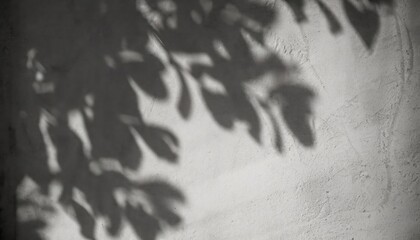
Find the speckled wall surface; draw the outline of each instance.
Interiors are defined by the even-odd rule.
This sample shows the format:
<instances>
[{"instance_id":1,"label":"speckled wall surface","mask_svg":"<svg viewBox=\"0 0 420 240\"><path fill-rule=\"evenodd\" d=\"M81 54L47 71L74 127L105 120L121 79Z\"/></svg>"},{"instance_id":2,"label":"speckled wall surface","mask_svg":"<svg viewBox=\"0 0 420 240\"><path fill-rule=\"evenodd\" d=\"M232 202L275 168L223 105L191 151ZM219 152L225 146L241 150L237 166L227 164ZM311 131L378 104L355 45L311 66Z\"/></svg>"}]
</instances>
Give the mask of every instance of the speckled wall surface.
<instances>
[{"instance_id":1,"label":"speckled wall surface","mask_svg":"<svg viewBox=\"0 0 420 240\"><path fill-rule=\"evenodd\" d=\"M45 1L45 8L22 4L22 46L22 80L32 82L22 89L22 109L19 113L18 142L22 148L18 193L19 236L23 239L33 239L40 232L40 239L201 239L370 239L420 239L420 69L418 63L420 59L420 4L415 0L387 1L307 0L241 2L207 1L140 1L123 4L111 0L92 3L90 8L73 0L75 12L69 12L66 1ZM96 38L88 34L97 31Z\"/></svg>"}]
</instances>

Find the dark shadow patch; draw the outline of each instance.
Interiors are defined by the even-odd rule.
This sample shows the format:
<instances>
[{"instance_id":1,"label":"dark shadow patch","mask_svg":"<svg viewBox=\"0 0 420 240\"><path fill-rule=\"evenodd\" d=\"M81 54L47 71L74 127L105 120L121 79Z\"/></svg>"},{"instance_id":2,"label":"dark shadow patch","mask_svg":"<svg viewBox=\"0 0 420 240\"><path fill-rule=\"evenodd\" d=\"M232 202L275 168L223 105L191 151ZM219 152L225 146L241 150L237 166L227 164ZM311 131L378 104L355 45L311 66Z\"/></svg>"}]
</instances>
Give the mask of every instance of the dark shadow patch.
<instances>
[{"instance_id":1,"label":"dark shadow patch","mask_svg":"<svg viewBox=\"0 0 420 240\"><path fill-rule=\"evenodd\" d=\"M317 0L316 2L318 5L321 11L322 11L326 18L329 26L330 31L334 34L337 34L341 32L342 31L342 27L336 16L334 14L321 0Z\"/></svg>"},{"instance_id":2,"label":"dark shadow patch","mask_svg":"<svg viewBox=\"0 0 420 240\"><path fill-rule=\"evenodd\" d=\"M390 7L394 6L394 0L369 0L370 3L377 5L386 5Z\"/></svg>"},{"instance_id":3,"label":"dark shadow patch","mask_svg":"<svg viewBox=\"0 0 420 240\"><path fill-rule=\"evenodd\" d=\"M145 0L140 7L135 0L73 1L68 2L45 0L36 1L24 0L19 3L22 19L19 61L16 65L19 74L19 90L22 96L16 133L19 163L18 182L30 177L46 197L51 183L57 182L64 187L57 203L66 209L71 209L84 237L93 240L98 217L108 219L107 231L111 236L118 236L125 218L139 237L146 240L154 240L168 226L177 227L183 219L172 204L186 203L182 191L162 180L139 182L129 178L127 172L139 171L144 158L142 149L136 142L137 134L157 157L170 163L178 163L180 138L171 131L171 123L159 124L144 122L138 97L131 84L135 84L150 98L166 101L172 92L161 76L167 66L173 67L181 85L180 95L174 107L185 120L191 118L194 94L202 98L209 114L216 124L226 131L232 130L237 122L245 124L250 137L261 144L262 121L259 114L263 111L268 115L273 131L274 147L280 152L284 150L278 117L283 117L287 127L303 146L314 146L315 134L309 123L312 114L311 103L315 95L308 87L293 84L296 69L285 64L279 56L264 45L265 33L277 14L271 7L251 1L233 0L208 0L212 7L206 9L201 1L176 0L171 3L158 0ZM370 9L359 10L349 1L345 0L344 7L349 20L366 46L372 48L380 25L378 14ZM57 151L58 173L52 173L48 163L47 147L39 127L39 120L46 115L48 119L45 128ZM80 112L91 146L91 152L87 153L79 137L69 125L68 117L71 112ZM268 73L279 77L275 87L268 87L264 100L252 93L249 86ZM316 1L327 20L332 33L338 33L343 29L335 14L321 0ZM206 55L212 64L193 62L189 68L183 68L173 55L180 54ZM308 20L305 10L305 0L286 0L297 22L302 23ZM39 239L35 233L45 225L41 221L22 223L22 229L28 228L26 239ZM169 61L163 60L150 52L151 36L157 39ZM264 47L268 54L265 59L257 58L249 42ZM115 196L115 191L123 191L130 200L121 204ZM75 190L83 194L89 209L75 200ZM371 4L390 4L390 0L370 0ZM190 86L185 78L192 75L196 82ZM143 200L148 202L150 206L143 205ZM208 79L216 86L209 86Z\"/></svg>"},{"instance_id":4,"label":"dark shadow patch","mask_svg":"<svg viewBox=\"0 0 420 240\"><path fill-rule=\"evenodd\" d=\"M353 27L358 35L363 41L363 42L368 49L372 48L376 37L379 31L380 24L379 19L378 13L376 11L366 8L360 10L355 6L348 0L343 1L345 11L350 22Z\"/></svg>"},{"instance_id":5,"label":"dark shadow patch","mask_svg":"<svg viewBox=\"0 0 420 240\"><path fill-rule=\"evenodd\" d=\"M40 235L40 230L41 230L47 226L47 225L44 221L40 220L36 219L38 220L33 220L21 222L18 223L17 236L16 240L25 240L29 239L34 240L44 240L44 239L41 233Z\"/></svg>"},{"instance_id":6,"label":"dark shadow patch","mask_svg":"<svg viewBox=\"0 0 420 240\"><path fill-rule=\"evenodd\" d=\"M178 157L177 150L179 146L179 142L176 136L169 131L160 127L154 126L147 126L138 129L141 136L145 141L148 146L153 150L156 155L170 162L176 162Z\"/></svg>"},{"instance_id":7,"label":"dark shadow patch","mask_svg":"<svg viewBox=\"0 0 420 240\"><path fill-rule=\"evenodd\" d=\"M308 21L307 16L304 11L305 4L305 0L285 0L285 1L289 6L293 12L294 14L295 20L299 23Z\"/></svg>"},{"instance_id":8,"label":"dark shadow patch","mask_svg":"<svg viewBox=\"0 0 420 240\"><path fill-rule=\"evenodd\" d=\"M272 91L271 96L276 99L280 100L281 110L282 114L285 121L290 130L294 134L301 144L305 146L313 146L314 142L314 135L310 125L309 119L312 114L310 103L315 96L313 92L309 89L305 87L297 85L284 85Z\"/></svg>"}]
</instances>

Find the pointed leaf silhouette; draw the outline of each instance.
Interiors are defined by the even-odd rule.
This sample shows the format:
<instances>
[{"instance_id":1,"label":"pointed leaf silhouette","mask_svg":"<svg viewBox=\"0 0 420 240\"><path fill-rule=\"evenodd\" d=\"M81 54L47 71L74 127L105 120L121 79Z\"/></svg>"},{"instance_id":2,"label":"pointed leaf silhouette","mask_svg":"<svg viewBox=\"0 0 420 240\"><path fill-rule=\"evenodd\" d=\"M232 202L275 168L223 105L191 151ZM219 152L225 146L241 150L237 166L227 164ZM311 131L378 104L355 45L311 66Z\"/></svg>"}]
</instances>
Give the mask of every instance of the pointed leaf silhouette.
<instances>
[{"instance_id":1,"label":"pointed leaf silhouette","mask_svg":"<svg viewBox=\"0 0 420 240\"><path fill-rule=\"evenodd\" d=\"M253 137L255 141L260 142L260 130L261 132L260 120L256 111L254 107L249 100L248 97L243 90L239 87L235 87L233 88L229 88L228 91L229 92L234 105L234 111L236 112L237 118L246 122L248 126L248 130L249 134Z\"/></svg>"},{"instance_id":2,"label":"pointed leaf silhouette","mask_svg":"<svg viewBox=\"0 0 420 240\"><path fill-rule=\"evenodd\" d=\"M174 135L169 131L159 127L155 126L146 126L137 128L139 132L141 137L145 140L145 142L157 156L158 156L173 163L177 161L178 156L176 151L178 147L178 140L175 135Z\"/></svg>"},{"instance_id":3,"label":"pointed leaf silhouette","mask_svg":"<svg viewBox=\"0 0 420 240\"><path fill-rule=\"evenodd\" d=\"M316 2L321 10L325 16L329 25L329 27L330 31L334 34L336 34L342 31L342 27L336 16L334 14L321 0L317 0Z\"/></svg>"},{"instance_id":4,"label":"pointed leaf silhouette","mask_svg":"<svg viewBox=\"0 0 420 240\"><path fill-rule=\"evenodd\" d=\"M95 220L91 214L83 207L79 204L76 201L72 200L71 205L74 210L76 216L75 216L79 225L81 232L82 235L88 239L95 239L94 235L95 231Z\"/></svg>"},{"instance_id":5,"label":"pointed leaf silhouette","mask_svg":"<svg viewBox=\"0 0 420 240\"><path fill-rule=\"evenodd\" d=\"M171 226L175 226L179 225L182 221L182 218L177 214L176 213L172 207L165 202L160 200L161 199L156 199L152 198L151 201L153 202L154 214L162 220Z\"/></svg>"},{"instance_id":6,"label":"pointed leaf silhouette","mask_svg":"<svg viewBox=\"0 0 420 240\"><path fill-rule=\"evenodd\" d=\"M267 103L262 101L259 101L259 102L262 107L266 112L272 125L274 133L274 144L278 152L282 152L283 148L282 140L281 138L280 129L278 124L272 111Z\"/></svg>"},{"instance_id":7,"label":"pointed leaf silhouette","mask_svg":"<svg viewBox=\"0 0 420 240\"><path fill-rule=\"evenodd\" d=\"M48 190L48 185L53 177L49 169L48 163L45 160L47 156L46 146L42 138L42 134L38 127L39 116L32 116L30 115L24 118L20 118L17 124L16 132L18 167L19 171L17 171L18 176L17 179L22 180L25 175L29 176L32 180L36 182L40 188L41 192L46 193Z\"/></svg>"},{"instance_id":8,"label":"pointed leaf silhouette","mask_svg":"<svg viewBox=\"0 0 420 240\"><path fill-rule=\"evenodd\" d=\"M164 68L164 66L160 60L156 57L151 54L144 54L143 59L144 57L144 62L132 62L124 64L124 68L127 74L132 77L139 87L151 96L157 99L166 99L168 95L168 90L164 83L162 78L160 75Z\"/></svg>"},{"instance_id":9,"label":"pointed leaf silhouette","mask_svg":"<svg viewBox=\"0 0 420 240\"><path fill-rule=\"evenodd\" d=\"M154 197L155 198L159 198L167 200L176 200L181 202L185 202L185 198L183 194L175 187L166 182L160 181L156 181L156 180L152 182L145 182L138 185L138 188L142 190L148 194L149 195Z\"/></svg>"},{"instance_id":10,"label":"pointed leaf silhouette","mask_svg":"<svg viewBox=\"0 0 420 240\"><path fill-rule=\"evenodd\" d=\"M177 108L183 118L185 119L189 117L191 113L191 95L187 85L186 80L181 72L177 69L178 76L180 77L181 85L181 96L177 105Z\"/></svg>"},{"instance_id":11,"label":"pointed leaf silhouette","mask_svg":"<svg viewBox=\"0 0 420 240\"><path fill-rule=\"evenodd\" d=\"M376 11L365 8L360 10L355 6L348 0L344 0L343 5L344 3L344 8L348 18L351 24L368 49L372 48L376 35L378 34L380 25L378 13Z\"/></svg>"},{"instance_id":12,"label":"pointed leaf silhouette","mask_svg":"<svg viewBox=\"0 0 420 240\"><path fill-rule=\"evenodd\" d=\"M307 17L305 13L304 12L305 0L285 0L285 2L289 5L293 12L295 16L296 21L300 23L300 22L304 22L307 21Z\"/></svg>"},{"instance_id":13,"label":"pointed leaf silhouette","mask_svg":"<svg viewBox=\"0 0 420 240\"><path fill-rule=\"evenodd\" d=\"M181 221L181 217L173 210L171 206L172 202L176 201L180 202L184 202L184 197L180 191L167 183L160 181L156 181L152 182L141 183L138 188L145 192L150 200L153 206L154 211L160 219L172 226L178 225Z\"/></svg>"},{"instance_id":14,"label":"pointed leaf silhouette","mask_svg":"<svg viewBox=\"0 0 420 240\"><path fill-rule=\"evenodd\" d=\"M141 238L143 240L155 240L158 234L162 229L157 219L145 212L142 206L134 206L128 205L126 208L126 215L128 220L133 227L136 232Z\"/></svg>"},{"instance_id":15,"label":"pointed leaf silhouette","mask_svg":"<svg viewBox=\"0 0 420 240\"><path fill-rule=\"evenodd\" d=\"M234 116L233 109L231 101L227 95L220 94L218 93L214 93L204 88L201 88L202 93L205 103L211 114L214 120L223 127L229 129L233 127L234 120Z\"/></svg>"},{"instance_id":16,"label":"pointed leaf silhouette","mask_svg":"<svg viewBox=\"0 0 420 240\"><path fill-rule=\"evenodd\" d=\"M236 4L235 5L241 13L241 14L246 16L259 23L264 26L266 26L273 22L275 15L275 11L272 9L268 7L258 3L249 1L245 4L241 1Z\"/></svg>"},{"instance_id":17,"label":"pointed leaf silhouette","mask_svg":"<svg viewBox=\"0 0 420 240\"><path fill-rule=\"evenodd\" d=\"M118 159L122 166L132 169L136 169L140 166L142 155L142 153L133 136L128 126L124 124L118 119L115 116L111 115L102 116L98 113L92 122L87 121L87 127L92 143L92 154L95 159L106 158Z\"/></svg>"},{"instance_id":18,"label":"pointed leaf silhouette","mask_svg":"<svg viewBox=\"0 0 420 240\"><path fill-rule=\"evenodd\" d=\"M314 93L309 89L302 86L294 85L283 85L276 89L271 93L271 96L279 99L280 101L282 114L288 127L301 143L305 146L312 146L314 143L314 137L309 122L309 118L312 113L310 105L310 102L314 96Z\"/></svg>"}]
</instances>

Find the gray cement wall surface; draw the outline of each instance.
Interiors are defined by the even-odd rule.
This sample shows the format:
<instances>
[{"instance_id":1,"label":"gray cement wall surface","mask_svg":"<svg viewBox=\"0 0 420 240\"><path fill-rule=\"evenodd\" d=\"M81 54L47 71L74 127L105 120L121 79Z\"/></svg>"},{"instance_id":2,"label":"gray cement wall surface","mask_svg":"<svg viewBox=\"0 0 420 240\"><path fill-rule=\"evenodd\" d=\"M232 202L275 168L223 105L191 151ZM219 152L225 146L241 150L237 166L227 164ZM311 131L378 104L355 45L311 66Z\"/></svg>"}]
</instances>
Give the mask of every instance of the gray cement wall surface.
<instances>
[{"instance_id":1,"label":"gray cement wall surface","mask_svg":"<svg viewBox=\"0 0 420 240\"><path fill-rule=\"evenodd\" d=\"M420 32L419 3L414 0L388 1L243 1L145 1L92 1L91 5L77 1L24 1L20 4L21 56L19 81L21 100L17 126L20 166L18 192L18 235L23 239L34 239L36 235L48 239L144 239L148 240L223 239L373 239L420 239L420 80Z\"/></svg>"}]
</instances>

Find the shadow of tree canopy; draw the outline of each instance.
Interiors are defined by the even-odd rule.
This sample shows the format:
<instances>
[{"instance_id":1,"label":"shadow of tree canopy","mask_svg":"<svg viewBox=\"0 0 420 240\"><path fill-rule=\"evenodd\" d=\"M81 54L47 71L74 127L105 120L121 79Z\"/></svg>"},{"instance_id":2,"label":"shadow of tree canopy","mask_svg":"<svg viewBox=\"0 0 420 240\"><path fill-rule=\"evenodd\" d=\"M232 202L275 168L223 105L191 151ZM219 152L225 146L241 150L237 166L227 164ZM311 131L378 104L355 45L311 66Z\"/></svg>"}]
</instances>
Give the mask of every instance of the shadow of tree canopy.
<instances>
[{"instance_id":1,"label":"shadow of tree canopy","mask_svg":"<svg viewBox=\"0 0 420 240\"><path fill-rule=\"evenodd\" d=\"M282 143L276 108L290 131L303 146L313 147L315 137L309 121L312 114L311 103L315 96L314 92L306 86L279 78L277 84L263 97L256 97L247 89L247 84L267 73L274 73L278 76L293 75L294 68L284 63L279 56L264 46L264 32L274 21L277 12L269 5L254 1L234 0L204 0L200 1L182 0L42 0L36 1L24 0L16 3L19 10L20 79L19 118L16 128L19 164L19 182L31 178L43 196L51 198L51 185L58 183L62 188L56 200L79 225L81 234L88 239L94 239L99 217L106 220L108 233L117 237L124 223L130 224L140 239L153 240L167 227L175 227L183 221L174 206L186 201L180 189L163 180L139 181L130 177L130 172L139 170L143 160L142 150L136 142L136 136L140 136L149 149L159 158L171 164L178 163L179 138L167 127L145 121L139 111L139 100L135 88L140 88L148 97L166 101L171 90L165 85L162 75L168 65L174 69L180 82L181 92L176 106L180 115L187 121L192 115L192 96L186 75L192 76L196 81L208 112L219 126L227 130L233 129L236 122L245 123L252 138L261 143L261 112L267 114L272 125L276 148L282 152ZM367 46L371 49L379 24L377 13L369 7L361 11L348 0L344 0L343 4L350 21ZM21 222L18 229L20 239L43 239L39 232L47 224L42 215L39 219ZM193 63L188 70L175 57L179 54L206 54L213 64ZM328 21L332 33L340 33L342 25L324 2L317 0L320 9ZM285 1L293 11L298 22L307 21L304 0ZM250 41L264 47L270 53L262 60L257 58L250 47ZM158 56L150 47L151 42L157 42L164 53L164 58ZM209 78L223 90L215 91L208 83ZM20 204L38 206L27 199L23 198ZM371 4L391 4L391 1L372 1ZM70 119L77 120L80 126L74 127ZM78 132L80 128L85 129L84 133Z\"/></svg>"},{"instance_id":2,"label":"shadow of tree canopy","mask_svg":"<svg viewBox=\"0 0 420 240\"><path fill-rule=\"evenodd\" d=\"M380 21L378 11L378 7L385 7L389 10L392 10L394 6L394 0L367 0L361 1L341 0L347 18L359 37L360 37L364 44L368 49L372 49L375 40L380 28ZM335 15L322 0L315 0L316 3L325 17L328 23L330 31L334 34L340 33L342 29L342 26ZM305 8L307 0L284 0L292 10L296 20L298 23L306 22L308 18L305 12Z\"/></svg>"}]
</instances>

